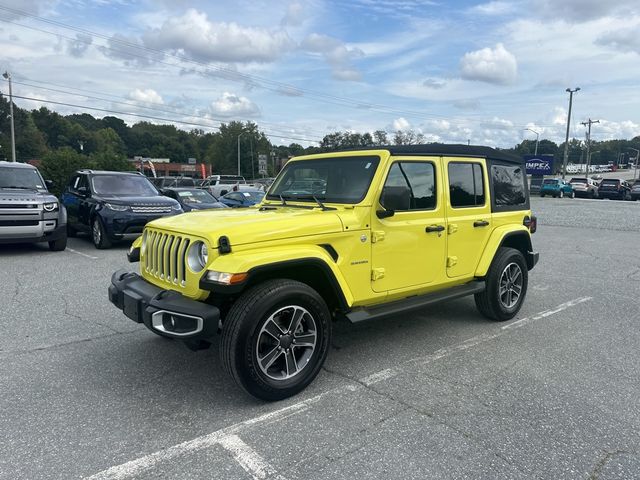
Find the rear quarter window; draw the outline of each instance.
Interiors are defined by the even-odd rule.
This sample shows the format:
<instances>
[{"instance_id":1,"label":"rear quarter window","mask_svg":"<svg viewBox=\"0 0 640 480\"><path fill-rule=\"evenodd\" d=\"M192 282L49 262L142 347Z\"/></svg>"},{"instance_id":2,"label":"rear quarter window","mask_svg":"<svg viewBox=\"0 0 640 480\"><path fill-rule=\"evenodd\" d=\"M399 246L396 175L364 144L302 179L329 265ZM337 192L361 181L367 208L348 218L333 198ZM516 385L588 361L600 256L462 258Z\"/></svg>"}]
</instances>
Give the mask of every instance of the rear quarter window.
<instances>
[{"instance_id":1,"label":"rear quarter window","mask_svg":"<svg viewBox=\"0 0 640 480\"><path fill-rule=\"evenodd\" d=\"M493 186L494 203L497 207L506 206L524 206L526 203L526 196L525 177L523 170L520 166L494 165L491 168L491 178Z\"/></svg>"}]
</instances>

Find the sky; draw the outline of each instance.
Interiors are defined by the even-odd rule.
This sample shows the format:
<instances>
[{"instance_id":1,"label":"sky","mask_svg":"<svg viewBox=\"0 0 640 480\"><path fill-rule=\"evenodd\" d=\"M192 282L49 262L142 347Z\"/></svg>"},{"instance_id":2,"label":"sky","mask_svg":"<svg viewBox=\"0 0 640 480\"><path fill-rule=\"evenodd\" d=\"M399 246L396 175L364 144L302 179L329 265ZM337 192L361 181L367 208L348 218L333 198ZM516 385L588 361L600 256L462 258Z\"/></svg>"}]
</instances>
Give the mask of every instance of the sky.
<instances>
[{"instance_id":1,"label":"sky","mask_svg":"<svg viewBox=\"0 0 640 480\"><path fill-rule=\"evenodd\" d=\"M507 149L526 139L546 138L557 143L564 141L569 100L566 88L581 88L574 96L571 136L584 140L585 128L581 122L594 118L592 140L640 136L640 2L636 0L495 0L487 2L468 0L224 0L210 1L168 0L0 0L0 70L12 73L14 95L74 105L74 107L18 98L15 103L29 109L44 105L63 114L85 112L101 117L111 113L86 108L111 110L130 124L143 120L211 131L223 121L255 121L274 143L312 145L333 131L361 132L411 130L422 133L429 142L480 144ZM0 90L8 94L7 81L1 81Z\"/></svg>"}]
</instances>

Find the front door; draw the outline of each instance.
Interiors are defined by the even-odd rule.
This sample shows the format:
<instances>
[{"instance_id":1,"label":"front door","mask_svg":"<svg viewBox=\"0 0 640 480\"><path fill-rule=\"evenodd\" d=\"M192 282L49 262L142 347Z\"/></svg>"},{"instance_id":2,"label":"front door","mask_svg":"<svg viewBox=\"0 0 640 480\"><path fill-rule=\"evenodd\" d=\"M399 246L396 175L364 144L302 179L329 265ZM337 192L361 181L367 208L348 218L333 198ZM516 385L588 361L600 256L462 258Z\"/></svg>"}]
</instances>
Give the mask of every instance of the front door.
<instances>
[{"instance_id":1,"label":"front door","mask_svg":"<svg viewBox=\"0 0 640 480\"><path fill-rule=\"evenodd\" d=\"M492 221L487 174L485 161L481 159L458 159L445 157L443 160L447 187L449 192L446 209L447 225L447 276L451 278L465 276L473 276L482 253L492 229Z\"/></svg>"},{"instance_id":2,"label":"front door","mask_svg":"<svg viewBox=\"0 0 640 480\"><path fill-rule=\"evenodd\" d=\"M372 289L376 292L390 291L430 284L444 274L444 260L446 249L445 214L439 157L409 157L394 161L390 166L379 199L379 204L372 209L371 231L372 251ZM389 210L389 205L385 205L385 188L388 193L394 190L408 192L405 205L395 205L393 215L385 218L379 218L375 211Z\"/></svg>"}]
</instances>

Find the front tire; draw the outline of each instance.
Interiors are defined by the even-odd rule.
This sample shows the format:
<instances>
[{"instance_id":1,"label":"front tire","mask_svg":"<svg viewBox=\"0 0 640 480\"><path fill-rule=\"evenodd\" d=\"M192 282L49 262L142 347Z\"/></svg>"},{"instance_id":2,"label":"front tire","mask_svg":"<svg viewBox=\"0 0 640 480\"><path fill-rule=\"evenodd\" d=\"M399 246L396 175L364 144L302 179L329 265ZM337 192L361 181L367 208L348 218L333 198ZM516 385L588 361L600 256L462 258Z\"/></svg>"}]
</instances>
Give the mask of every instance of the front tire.
<instances>
[{"instance_id":1,"label":"front tire","mask_svg":"<svg viewBox=\"0 0 640 480\"><path fill-rule=\"evenodd\" d=\"M97 216L93 219L91 233L94 246L98 249L106 249L111 247L111 242L108 237L104 225L99 216Z\"/></svg>"},{"instance_id":2,"label":"front tire","mask_svg":"<svg viewBox=\"0 0 640 480\"><path fill-rule=\"evenodd\" d=\"M477 308L487 318L497 321L504 321L512 319L519 311L526 295L528 283L528 271L525 259L518 249L501 247L496 254L485 278L486 288L484 292L479 293L474 296Z\"/></svg>"},{"instance_id":3,"label":"front tire","mask_svg":"<svg viewBox=\"0 0 640 480\"><path fill-rule=\"evenodd\" d=\"M63 251L66 249L67 243L67 237L65 234L64 236L56 240L48 242L49 248L52 251Z\"/></svg>"},{"instance_id":4,"label":"front tire","mask_svg":"<svg viewBox=\"0 0 640 480\"><path fill-rule=\"evenodd\" d=\"M564 193L561 189L558 194L559 199L560 198L563 198L564 197Z\"/></svg>"},{"instance_id":5,"label":"front tire","mask_svg":"<svg viewBox=\"0 0 640 480\"><path fill-rule=\"evenodd\" d=\"M319 294L306 284L292 280L278 279L259 284L247 291L234 303L225 319L222 331L220 352L223 366L239 386L252 396L269 401L279 400L295 395L311 383L319 372L327 356L331 333L331 316L325 302Z\"/></svg>"}]
</instances>

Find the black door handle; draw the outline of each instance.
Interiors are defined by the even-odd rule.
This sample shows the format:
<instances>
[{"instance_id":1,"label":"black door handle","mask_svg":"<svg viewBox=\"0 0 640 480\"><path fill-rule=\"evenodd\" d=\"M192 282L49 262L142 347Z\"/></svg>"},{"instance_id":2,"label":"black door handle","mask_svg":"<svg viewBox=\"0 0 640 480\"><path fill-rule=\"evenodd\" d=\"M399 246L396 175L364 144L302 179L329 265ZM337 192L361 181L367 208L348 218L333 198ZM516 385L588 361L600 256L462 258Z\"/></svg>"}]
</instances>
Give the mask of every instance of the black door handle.
<instances>
[{"instance_id":1,"label":"black door handle","mask_svg":"<svg viewBox=\"0 0 640 480\"><path fill-rule=\"evenodd\" d=\"M445 230L445 227L441 225L430 225L425 228L425 233L441 232Z\"/></svg>"},{"instance_id":2,"label":"black door handle","mask_svg":"<svg viewBox=\"0 0 640 480\"><path fill-rule=\"evenodd\" d=\"M473 224L474 227L481 227L488 226L489 224L489 222L484 220L479 220L481 221L475 221Z\"/></svg>"}]
</instances>

